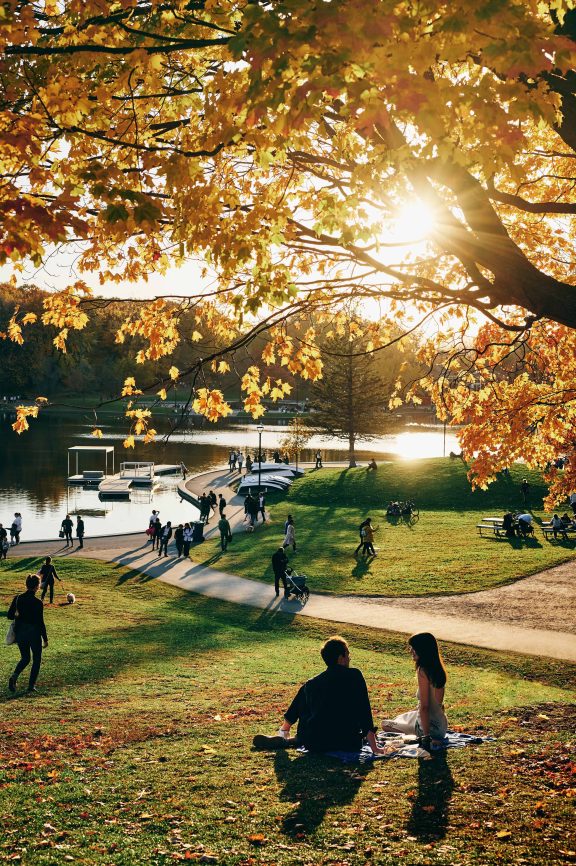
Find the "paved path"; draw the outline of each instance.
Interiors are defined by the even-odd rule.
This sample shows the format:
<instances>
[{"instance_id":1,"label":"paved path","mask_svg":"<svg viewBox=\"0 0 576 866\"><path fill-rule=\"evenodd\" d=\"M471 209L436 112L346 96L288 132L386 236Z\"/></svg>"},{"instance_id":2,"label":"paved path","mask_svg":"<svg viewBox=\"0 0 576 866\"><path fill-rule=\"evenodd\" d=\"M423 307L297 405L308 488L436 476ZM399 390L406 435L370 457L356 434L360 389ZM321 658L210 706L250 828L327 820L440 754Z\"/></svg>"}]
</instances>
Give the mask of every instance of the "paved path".
<instances>
[{"instance_id":1,"label":"paved path","mask_svg":"<svg viewBox=\"0 0 576 866\"><path fill-rule=\"evenodd\" d=\"M80 556L115 562L185 590L236 603L264 609L405 633L432 631L439 639L491 649L524 653L576 662L574 586L576 563L570 562L504 587L477 593L423 598L364 598L348 596L333 597L313 594L304 608L298 602L277 599L271 585L231 575L206 565L169 557L160 559L141 533L89 539L85 549L67 548L59 541L22 543L13 554L37 556L49 554L57 557ZM234 531L241 530L244 517L243 497L237 497L227 483L238 474L217 470L186 481L186 490L194 495L211 488L222 493L227 501L226 513ZM532 616L530 600L543 597L551 617ZM218 532L214 516L205 534L208 538Z\"/></svg>"}]
</instances>

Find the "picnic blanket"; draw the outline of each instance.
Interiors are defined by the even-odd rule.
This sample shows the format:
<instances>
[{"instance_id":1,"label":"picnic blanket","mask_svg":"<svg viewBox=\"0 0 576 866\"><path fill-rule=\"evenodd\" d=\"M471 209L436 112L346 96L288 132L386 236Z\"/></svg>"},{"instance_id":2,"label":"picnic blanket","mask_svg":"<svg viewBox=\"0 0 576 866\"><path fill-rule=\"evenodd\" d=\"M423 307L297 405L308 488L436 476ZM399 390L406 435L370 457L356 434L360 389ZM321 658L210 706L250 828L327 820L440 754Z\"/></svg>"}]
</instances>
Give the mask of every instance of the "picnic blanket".
<instances>
[{"instance_id":1,"label":"picnic blanket","mask_svg":"<svg viewBox=\"0 0 576 866\"><path fill-rule=\"evenodd\" d=\"M495 739L491 737L485 737L449 731L442 742L432 747L431 752L426 751L419 746L414 737L400 735L396 733L386 733L380 732L377 737L379 746L386 750L384 755L375 755L369 746L365 746L358 752L333 751L326 754L337 759L346 764L357 763L366 763L377 760L384 760L400 758L420 758L426 760L431 760L435 753L443 752L448 749L465 747L469 745L476 745ZM300 751L305 753L307 749L300 749Z\"/></svg>"}]
</instances>

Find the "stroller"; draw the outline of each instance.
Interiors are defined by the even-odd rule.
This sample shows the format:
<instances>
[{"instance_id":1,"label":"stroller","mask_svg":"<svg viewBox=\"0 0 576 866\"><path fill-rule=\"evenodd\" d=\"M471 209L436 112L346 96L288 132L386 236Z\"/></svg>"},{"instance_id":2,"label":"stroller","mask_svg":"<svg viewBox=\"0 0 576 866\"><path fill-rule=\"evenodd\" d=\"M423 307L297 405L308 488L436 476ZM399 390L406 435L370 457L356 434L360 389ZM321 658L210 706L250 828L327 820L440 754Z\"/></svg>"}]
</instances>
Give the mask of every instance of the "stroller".
<instances>
[{"instance_id":1,"label":"stroller","mask_svg":"<svg viewBox=\"0 0 576 866\"><path fill-rule=\"evenodd\" d=\"M286 584L285 597L288 598L292 595L304 604L308 600L310 592L306 584L307 580L306 575L298 575L292 568L288 567L285 572Z\"/></svg>"}]
</instances>

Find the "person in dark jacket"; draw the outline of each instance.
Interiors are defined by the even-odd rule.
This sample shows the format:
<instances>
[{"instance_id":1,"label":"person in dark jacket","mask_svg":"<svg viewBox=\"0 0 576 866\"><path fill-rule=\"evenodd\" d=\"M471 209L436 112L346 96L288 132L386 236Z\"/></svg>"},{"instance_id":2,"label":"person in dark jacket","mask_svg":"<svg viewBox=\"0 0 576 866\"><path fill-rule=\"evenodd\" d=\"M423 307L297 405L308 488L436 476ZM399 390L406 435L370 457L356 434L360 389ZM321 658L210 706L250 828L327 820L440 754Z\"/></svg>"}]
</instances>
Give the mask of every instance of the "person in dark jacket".
<instances>
[{"instance_id":1,"label":"person in dark jacket","mask_svg":"<svg viewBox=\"0 0 576 866\"><path fill-rule=\"evenodd\" d=\"M156 516L156 519L152 526L153 530L152 541L152 550L160 548L161 535L162 531L162 526L160 518Z\"/></svg>"},{"instance_id":2,"label":"person in dark jacket","mask_svg":"<svg viewBox=\"0 0 576 866\"><path fill-rule=\"evenodd\" d=\"M77 518L76 530L76 534L78 539L78 547L80 550L84 546L83 542L84 538L85 530L84 522L81 516L78 515Z\"/></svg>"},{"instance_id":3,"label":"person in dark jacket","mask_svg":"<svg viewBox=\"0 0 576 866\"><path fill-rule=\"evenodd\" d=\"M11 603L7 616L9 620L15 620L16 639L21 658L8 681L8 688L13 694L16 690L17 680L20 674L28 665L32 656L32 665L29 678L28 692L32 693L36 691L35 686L41 665L42 649L48 647L48 640L43 615L43 604L36 596L40 582L38 575L29 574L26 579L26 592L16 596Z\"/></svg>"},{"instance_id":4,"label":"person in dark jacket","mask_svg":"<svg viewBox=\"0 0 576 866\"><path fill-rule=\"evenodd\" d=\"M326 641L320 652L327 667L324 672L306 682L299 690L287 711L277 735L272 737L257 734L252 742L256 749L280 749L304 746L310 751L321 752L340 751L359 752L366 738L374 754L383 754L377 744L371 708L365 681L360 669L350 668L350 655L347 643L341 636L333 636ZM291 726L298 721L297 737L289 737Z\"/></svg>"},{"instance_id":5,"label":"person in dark jacket","mask_svg":"<svg viewBox=\"0 0 576 866\"><path fill-rule=\"evenodd\" d=\"M6 559L9 546L8 538L6 530L0 522L0 559Z\"/></svg>"},{"instance_id":6,"label":"person in dark jacket","mask_svg":"<svg viewBox=\"0 0 576 866\"><path fill-rule=\"evenodd\" d=\"M72 532L73 530L73 524L69 514L67 514L65 518L61 524L61 529L64 533L64 536L66 540L66 547L73 546Z\"/></svg>"},{"instance_id":7,"label":"person in dark jacket","mask_svg":"<svg viewBox=\"0 0 576 866\"><path fill-rule=\"evenodd\" d=\"M226 517L225 512L221 511L221 516L218 523L218 527L220 534L220 538L221 548L224 553L227 549L227 546L232 537L230 524Z\"/></svg>"},{"instance_id":8,"label":"person in dark jacket","mask_svg":"<svg viewBox=\"0 0 576 866\"><path fill-rule=\"evenodd\" d=\"M168 555L167 549L168 543L173 533L171 523L171 521L167 521L166 525L161 529L159 544L159 549L158 556L161 557L163 550L166 558Z\"/></svg>"},{"instance_id":9,"label":"person in dark jacket","mask_svg":"<svg viewBox=\"0 0 576 866\"><path fill-rule=\"evenodd\" d=\"M284 589L284 595L286 598L286 569L288 562L288 558L283 547L281 545L272 556L272 565L274 573L275 594L279 597L279 589L280 581L282 582Z\"/></svg>"},{"instance_id":10,"label":"person in dark jacket","mask_svg":"<svg viewBox=\"0 0 576 866\"><path fill-rule=\"evenodd\" d=\"M41 601L43 601L48 590L49 592L49 604L53 603L55 580L61 581L52 562L52 558L48 555L45 559L45 563L41 566L38 572L42 588Z\"/></svg>"},{"instance_id":11,"label":"person in dark jacket","mask_svg":"<svg viewBox=\"0 0 576 866\"><path fill-rule=\"evenodd\" d=\"M182 556L184 544L184 529L183 524L179 524L174 533L175 542L179 559Z\"/></svg>"}]
</instances>

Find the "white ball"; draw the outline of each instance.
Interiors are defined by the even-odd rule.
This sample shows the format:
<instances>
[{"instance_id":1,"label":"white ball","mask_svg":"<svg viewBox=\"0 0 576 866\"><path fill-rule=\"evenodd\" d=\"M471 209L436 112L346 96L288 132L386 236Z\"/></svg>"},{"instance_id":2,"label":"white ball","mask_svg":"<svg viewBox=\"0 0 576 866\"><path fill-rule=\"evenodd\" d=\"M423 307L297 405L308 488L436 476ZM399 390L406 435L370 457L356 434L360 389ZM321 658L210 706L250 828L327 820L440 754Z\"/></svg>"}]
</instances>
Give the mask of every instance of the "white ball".
<instances>
[{"instance_id":1,"label":"white ball","mask_svg":"<svg viewBox=\"0 0 576 866\"><path fill-rule=\"evenodd\" d=\"M75 596L73 593L69 592L67 595L67 600L69 604L73 604L75 601Z\"/></svg>"}]
</instances>

